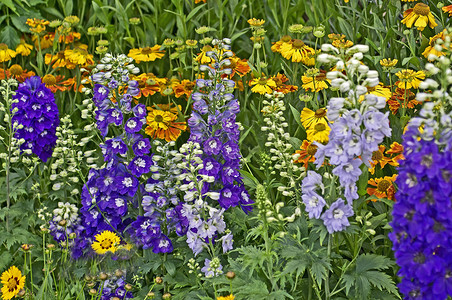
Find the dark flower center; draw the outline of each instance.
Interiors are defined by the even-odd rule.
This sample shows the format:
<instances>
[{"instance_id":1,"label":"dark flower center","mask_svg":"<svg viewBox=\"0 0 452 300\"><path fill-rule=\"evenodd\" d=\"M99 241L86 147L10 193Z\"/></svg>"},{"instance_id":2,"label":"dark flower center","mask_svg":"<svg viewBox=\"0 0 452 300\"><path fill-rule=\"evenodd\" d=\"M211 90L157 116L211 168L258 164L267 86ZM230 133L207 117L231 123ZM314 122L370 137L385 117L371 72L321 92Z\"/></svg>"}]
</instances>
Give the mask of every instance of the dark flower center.
<instances>
[{"instance_id":1,"label":"dark flower center","mask_svg":"<svg viewBox=\"0 0 452 300\"><path fill-rule=\"evenodd\" d=\"M432 190L427 190L429 191L426 191L424 196L421 200L422 203L426 203L426 202L430 204L434 204L434 199Z\"/></svg>"},{"instance_id":2,"label":"dark flower center","mask_svg":"<svg viewBox=\"0 0 452 300\"><path fill-rule=\"evenodd\" d=\"M16 64L14 64L10 67L9 72L10 70L11 74L17 76L22 74L23 73L23 69L20 65Z\"/></svg>"},{"instance_id":3,"label":"dark flower center","mask_svg":"<svg viewBox=\"0 0 452 300\"><path fill-rule=\"evenodd\" d=\"M325 81L326 79L326 74L322 73L321 73L315 77L316 81ZM325 110L323 109L318 109L321 110ZM326 111L325 114L326 116Z\"/></svg>"},{"instance_id":4,"label":"dark flower center","mask_svg":"<svg viewBox=\"0 0 452 300\"><path fill-rule=\"evenodd\" d=\"M413 210L411 210L409 211L404 214L404 218L408 220L409 221L411 221L412 220L415 213L415 211Z\"/></svg>"},{"instance_id":5,"label":"dark flower center","mask_svg":"<svg viewBox=\"0 0 452 300\"><path fill-rule=\"evenodd\" d=\"M386 192L386 191L391 185L391 183L387 180L384 179L378 183L377 188L380 192Z\"/></svg>"},{"instance_id":6,"label":"dark flower center","mask_svg":"<svg viewBox=\"0 0 452 300\"><path fill-rule=\"evenodd\" d=\"M314 156L316 154L317 150L317 146L313 144L310 144L307 148L307 154L311 156Z\"/></svg>"},{"instance_id":7,"label":"dark flower center","mask_svg":"<svg viewBox=\"0 0 452 300\"><path fill-rule=\"evenodd\" d=\"M326 110L322 108L318 109L317 109L315 113L315 117L317 118L321 118L326 116Z\"/></svg>"},{"instance_id":8,"label":"dark flower center","mask_svg":"<svg viewBox=\"0 0 452 300\"><path fill-rule=\"evenodd\" d=\"M112 244L113 244L111 240L110 239L107 239L103 240L100 244L101 248L103 249L107 249L111 248Z\"/></svg>"},{"instance_id":9,"label":"dark flower center","mask_svg":"<svg viewBox=\"0 0 452 300\"><path fill-rule=\"evenodd\" d=\"M288 35L284 35L281 39L282 42L286 42L286 43L290 41L291 41L291 37Z\"/></svg>"},{"instance_id":10,"label":"dark flower center","mask_svg":"<svg viewBox=\"0 0 452 300\"><path fill-rule=\"evenodd\" d=\"M429 6L423 3L419 3L417 4L416 4L413 10L415 14L424 16L428 16L429 12L430 14L430 10Z\"/></svg>"},{"instance_id":11,"label":"dark flower center","mask_svg":"<svg viewBox=\"0 0 452 300\"><path fill-rule=\"evenodd\" d=\"M321 123L317 123L314 127L314 129L318 132L324 131L326 128L325 124Z\"/></svg>"},{"instance_id":12,"label":"dark flower center","mask_svg":"<svg viewBox=\"0 0 452 300\"><path fill-rule=\"evenodd\" d=\"M163 117L161 115L157 115L156 117L155 115L155 121L158 122L162 122L163 121Z\"/></svg>"},{"instance_id":13,"label":"dark flower center","mask_svg":"<svg viewBox=\"0 0 452 300\"><path fill-rule=\"evenodd\" d=\"M141 53L147 55L153 53L152 49L149 47L144 47L146 48L142 48Z\"/></svg>"},{"instance_id":14,"label":"dark flower center","mask_svg":"<svg viewBox=\"0 0 452 300\"><path fill-rule=\"evenodd\" d=\"M442 170L442 176L444 180L445 180L448 184L451 178L452 178L452 174L448 171L446 170Z\"/></svg>"},{"instance_id":15,"label":"dark flower center","mask_svg":"<svg viewBox=\"0 0 452 300\"><path fill-rule=\"evenodd\" d=\"M8 46L4 43L0 43L0 50L7 50L8 48Z\"/></svg>"},{"instance_id":16,"label":"dark flower center","mask_svg":"<svg viewBox=\"0 0 452 300\"><path fill-rule=\"evenodd\" d=\"M13 277L9 279L7 283L7 286L10 292L14 291L17 287L19 285L19 281L17 277Z\"/></svg>"},{"instance_id":17,"label":"dark flower center","mask_svg":"<svg viewBox=\"0 0 452 300\"><path fill-rule=\"evenodd\" d=\"M55 76L51 75L52 74L48 74L46 75L42 78L43 84L44 82L47 86L48 85L52 86L56 84L56 80Z\"/></svg>"},{"instance_id":18,"label":"dark flower center","mask_svg":"<svg viewBox=\"0 0 452 300\"><path fill-rule=\"evenodd\" d=\"M374 151L372 154L372 160L377 162L381 160L382 160L383 156L383 155L380 151L376 150L378 151Z\"/></svg>"},{"instance_id":19,"label":"dark flower center","mask_svg":"<svg viewBox=\"0 0 452 300\"><path fill-rule=\"evenodd\" d=\"M305 46L304 42L300 41L302 40L296 39L292 42L294 43L292 44L294 48L299 49Z\"/></svg>"}]
</instances>

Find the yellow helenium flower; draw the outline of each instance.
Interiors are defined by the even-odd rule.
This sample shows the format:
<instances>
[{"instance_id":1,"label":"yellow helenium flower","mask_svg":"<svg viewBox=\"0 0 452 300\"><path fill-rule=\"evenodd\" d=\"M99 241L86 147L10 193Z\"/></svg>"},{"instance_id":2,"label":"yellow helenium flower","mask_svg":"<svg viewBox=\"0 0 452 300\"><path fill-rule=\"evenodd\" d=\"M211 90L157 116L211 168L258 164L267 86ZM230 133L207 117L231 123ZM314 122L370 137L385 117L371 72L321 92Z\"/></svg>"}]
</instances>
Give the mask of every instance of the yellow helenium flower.
<instances>
[{"instance_id":1,"label":"yellow helenium flower","mask_svg":"<svg viewBox=\"0 0 452 300\"><path fill-rule=\"evenodd\" d=\"M435 49L436 41L439 39L444 40L444 33L443 31L437 34L432 37L430 37L429 46L427 46L422 54L426 58L428 59L429 55L432 54L438 57L446 55L445 54L445 53L441 51L439 51Z\"/></svg>"},{"instance_id":2,"label":"yellow helenium flower","mask_svg":"<svg viewBox=\"0 0 452 300\"><path fill-rule=\"evenodd\" d=\"M19 44L16 48L16 53L22 55L22 56L26 56L30 55L31 51L33 48L33 46L29 44L27 44L22 38Z\"/></svg>"},{"instance_id":3,"label":"yellow helenium flower","mask_svg":"<svg viewBox=\"0 0 452 300\"><path fill-rule=\"evenodd\" d=\"M265 20L253 18L247 21L250 25L252 27L261 27L265 22Z\"/></svg>"},{"instance_id":4,"label":"yellow helenium flower","mask_svg":"<svg viewBox=\"0 0 452 300\"><path fill-rule=\"evenodd\" d=\"M92 243L91 248L98 254L104 254L107 252L112 252L112 253L116 252L120 242L120 238L116 235L116 233L106 230L101 233L96 235L95 238L96 241Z\"/></svg>"},{"instance_id":5,"label":"yellow helenium flower","mask_svg":"<svg viewBox=\"0 0 452 300\"><path fill-rule=\"evenodd\" d=\"M207 56L207 52L212 51L213 51L213 49L210 45L206 45L201 49L201 53L199 53L195 59L197 61L202 64L208 64L212 62L213 62L213 59L211 57Z\"/></svg>"},{"instance_id":6,"label":"yellow helenium flower","mask_svg":"<svg viewBox=\"0 0 452 300\"><path fill-rule=\"evenodd\" d=\"M325 73L321 72L317 69L311 69L307 71L306 71L302 78L303 85L302 86L306 91L311 90L311 92L318 92L321 90L329 88L327 83L331 83L331 80L327 79Z\"/></svg>"},{"instance_id":7,"label":"yellow helenium flower","mask_svg":"<svg viewBox=\"0 0 452 300\"><path fill-rule=\"evenodd\" d=\"M423 71L416 71L409 69L403 69L395 74L399 79L400 80L396 83L399 88L403 89L418 88L421 82L421 80L424 80L426 75Z\"/></svg>"},{"instance_id":8,"label":"yellow helenium flower","mask_svg":"<svg viewBox=\"0 0 452 300\"><path fill-rule=\"evenodd\" d=\"M217 300L234 300L235 298L235 296L231 294L227 296L221 296L217 297Z\"/></svg>"},{"instance_id":9,"label":"yellow helenium flower","mask_svg":"<svg viewBox=\"0 0 452 300\"><path fill-rule=\"evenodd\" d=\"M312 48L304 44L304 42L298 39L294 39L291 43L283 43L280 48L280 52L284 58L288 59L288 60L292 59L292 62L301 62L304 58L308 57L308 54L315 54L315 50Z\"/></svg>"},{"instance_id":10,"label":"yellow helenium flower","mask_svg":"<svg viewBox=\"0 0 452 300\"><path fill-rule=\"evenodd\" d=\"M256 78L250 81L249 86L253 86L251 90L252 92L261 94L263 95L267 93L270 94L272 93L274 88L276 88L276 84L274 80L271 78L263 77L259 77L261 78Z\"/></svg>"},{"instance_id":11,"label":"yellow helenium flower","mask_svg":"<svg viewBox=\"0 0 452 300\"><path fill-rule=\"evenodd\" d=\"M311 129L317 124L320 123L327 125L327 117L326 119L327 110L324 108L320 108L315 111L315 112L310 109L306 107L304 107L301 113L300 118L301 121L306 130Z\"/></svg>"},{"instance_id":12,"label":"yellow helenium flower","mask_svg":"<svg viewBox=\"0 0 452 300\"><path fill-rule=\"evenodd\" d=\"M145 130L145 133L150 136L154 139L164 139L168 142L177 140L178 137L187 129L186 122L178 122L177 119L178 118L177 113L181 108L180 106L176 107L170 107L167 105L160 105L161 110L148 107L149 112L146 119L148 125Z\"/></svg>"},{"instance_id":13,"label":"yellow helenium flower","mask_svg":"<svg viewBox=\"0 0 452 300\"><path fill-rule=\"evenodd\" d=\"M307 139L310 141L316 141L321 143L325 143L328 142L330 130L331 130L329 126L327 124L319 122L312 127L306 131L307 135Z\"/></svg>"},{"instance_id":14,"label":"yellow helenium flower","mask_svg":"<svg viewBox=\"0 0 452 300\"><path fill-rule=\"evenodd\" d=\"M156 59L160 59L165 55L165 51L161 50L161 46L157 44L156 46L150 47L131 49L129 52L128 56L132 58L138 63L142 62L155 61Z\"/></svg>"},{"instance_id":15,"label":"yellow helenium flower","mask_svg":"<svg viewBox=\"0 0 452 300\"><path fill-rule=\"evenodd\" d=\"M283 35L280 40L274 43L273 44L271 48L272 52L276 52L280 53L280 49L283 44L286 43L291 43L292 41L292 40L291 36L287 35Z\"/></svg>"},{"instance_id":16,"label":"yellow helenium flower","mask_svg":"<svg viewBox=\"0 0 452 300\"><path fill-rule=\"evenodd\" d=\"M360 100L360 102L364 100L366 95L370 94L375 95L380 97L384 97L386 101L390 98L391 98L392 94L391 90L388 88L384 87L382 83L380 83L374 87L366 87L367 89L367 93L364 95L360 96L359 102Z\"/></svg>"},{"instance_id":17,"label":"yellow helenium flower","mask_svg":"<svg viewBox=\"0 0 452 300\"><path fill-rule=\"evenodd\" d=\"M13 50L9 49L7 45L3 43L0 43L0 62L5 62L10 60L16 56L16 52Z\"/></svg>"},{"instance_id":18,"label":"yellow helenium flower","mask_svg":"<svg viewBox=\"0 0 452 300\"><path fill-rule=\"evenodd\" d=\"M88 50L88 46L85 44L80 44L72 49L68 49L64 51L65 58L70 62L76 65L80 65L84 66L89 65L93 65L94 63L93 59L93 55L88 53L87 48Z\"/></svg>"},{"instance_id":19,"label":"yellow helenium flower","mask_svg":"<svg viewBox=\"0 0 452 300\"><path fill-rule=\"evenodd\" d=\"M26 24L30 26L30 31L34 33L38 34L42 32L46 29L46 24L47 26L50 22L46 20L34 18L35 19L27 19Z\"/></svg>"},{"instance_id":20,"label":"yellow helenium flower","mask_svg":"<svg viewBox=\"0 0 452 300\"><path fill-rule=\"evenodd\" d=\"M435 20L430 10L429 6L423 3L417 3L414 8L406 10L404 13L404 18L401 23L405 24L410 29L413 25L417 27L418 30L423 31L427 24L432 29L438 25Z\"/></svg>"},{"instance_id":21,"label":"yellow helenium flower","mask_svg":"<svg viewBox=\"0 0 452 300\"><path fill-rule=\"evenodd\" d=\"M388 58L388 59L385 58L379 61L380 65L384 67L385 68L393 68L398 62L398 60L396 59L392 59Z\"/></svg>"},{"instance_id":22,"label":"yellow helenium flower","mask_svg":"<svg viewBox=\"0 0 452 300\"><path fill-rule=\"evenodd\" d=\"M4 285L1 289L2 295L2 299L8 300L11 299L18 294L25 284L25 276L23 276L20 270L16 266L11 266L8 270L2 273L1 278L1 283Z\"/></svg>"}]
</instances>

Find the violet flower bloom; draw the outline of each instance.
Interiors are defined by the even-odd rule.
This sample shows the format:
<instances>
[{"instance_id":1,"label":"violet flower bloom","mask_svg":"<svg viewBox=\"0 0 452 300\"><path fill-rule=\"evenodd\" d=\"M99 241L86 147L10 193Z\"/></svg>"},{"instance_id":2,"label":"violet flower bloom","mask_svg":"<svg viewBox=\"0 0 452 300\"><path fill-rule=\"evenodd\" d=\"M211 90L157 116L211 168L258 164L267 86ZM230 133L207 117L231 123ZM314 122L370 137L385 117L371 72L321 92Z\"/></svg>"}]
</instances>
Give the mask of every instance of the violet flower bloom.
<instances>
[{"instance_id":1,"label":"violet flower bloom","mask_svg":"<svg viewBox=\"0 0 452 300\"><path fill-rule=\"evenodd\" d=\"M343 199L340 198L331 205L329 209L324 212L321 217L327 229L330 234L342 231L347 228L350 224L347 218L354 215L353 209L350 205L346 205Z\"/></svg>"}]
</instances>

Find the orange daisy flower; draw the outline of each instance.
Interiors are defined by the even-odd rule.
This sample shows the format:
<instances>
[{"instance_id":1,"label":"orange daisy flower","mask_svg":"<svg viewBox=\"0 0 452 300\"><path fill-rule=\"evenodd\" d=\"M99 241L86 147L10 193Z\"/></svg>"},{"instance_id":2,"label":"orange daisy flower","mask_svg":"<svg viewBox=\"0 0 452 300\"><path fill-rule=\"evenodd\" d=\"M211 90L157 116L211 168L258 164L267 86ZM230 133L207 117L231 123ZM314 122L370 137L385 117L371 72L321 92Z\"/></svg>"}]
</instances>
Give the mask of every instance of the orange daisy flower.
<instances>
[{"instance_id":1,"label":"orange daisy flower","mask_svg":"<svg viewBox=\"0 0 452 300\"><path fill-rule=\"evenodd\" d=\"M159 82L157 77L152 73L143 73L137 76L131 76L131 79L137 81L139 86L140 92L135 98L138 99L142 97L142 96L146 97L151 96L160 91Z\"/></svg>"},{"instance_id":2,"label":"orange daisy flower","mask_svg":"<svg viewBox=\"0 0 452 300\"><path fill-rule=\"evenodd\" d=\"M275 83L276 84L275 91L284 93L285 94L292 92L294 92L298 90L298 87L294 85L285 84L285 83L290 80L283 74L278 73L276 76L271 77L271 78Z\"/></svg>"},{"instance_id":3,"label":"orange daisy flower","mask_svg":"<svg viewBox=\"0 0 452 300\"><path fill-rule=\"evenodd\" d=\"M385 149L386 149L384 145L380 145L378 150L374 151L372 154L372 159L370 162L371 168L369 168L369 172L373 175L375 172L375 168L378 164L383 169L385 165L389 163L391 160L390 158L386 157L385 157L384 153Z\"/></svg>"},{"instance_id":4,"label":"orange daisy flower","mask_svg":"<svg viewBox=\"0 0 452 300\"><path fill-rule=\"evenodd\" d=\"M299 154L299 156L295 161L294 159L294 163L303 163L303 165L307 170L309 162L315 162L315 154L317 151L317 146L313 144L314 143L307 140L303 140L302 144L300 147L301 150L296 150L295 154Z\"/></svg>"},{"instance_id":5,"label":"orange daisy flower","mask_svg":"<svg viewBox=\"0 0 452 300\"><path fill-rule=\"evenodd\" d=\"M224 68L229 68L233 71L230 75L230 79L231 78L236 74L242 77L248 73L251 69L246 59L241 59L236 56L234 56L229 58L229 59L231 63L229 66L224 66Z\"/></svg>"},{"instance_id":6,"label":"orange daisy flower","mask_svg":"<svg viewBox=\"0 0 452 300\"><path fill-rule=\"evenodd\" d=\"M398 109L401 107L405 107L405 103L408 108L413 108L417 105L423 103L421 102L416 100L415 97L416 95L412 92L410 90L406 90L405 94L405 90L400 88L396 88L396 89L389 100L387 102L389 106L389 108L393 114L397 114ZM406 94L406 99L405 97Z\"/></svg>"},{"instance_id":7,"label":"orange daisy flower","mask_svg":"<svg viewBox=\"0 0 452 300\"><path fill-rule=\"evenodd\" d=\"M80 40L81 36L81 34L77 32L70 32L69 34L65 35L60 35L59 37L59 41L60 43L64 42L66 44L72 43L76 41L76 40Z\"/></svg>"},{"instance_id":8,"label":"orange daisy flower","mask_svg":"<svg viewBox=\"0 0 452 300\"><path fill-rule=\"evenodd\" d=\"M167 105L159 105L155 108L148 107L149 112L146 119L148 125L145 129L145 133L152 137L154 139L164 139L168 142L177 140L181 133L187 129L186 121L180 122L177 121L178 117L177 113L181 110L181 106L176 107ZM173 113L174 109L177 112Z\"/></svg>"},{"instance_id":9,"label":"orange daisy flower","mask_svg":"<svg viewBox=\"0 0 452 300\"><path fill-rule=\"evenodd\" d=\"M195 86L195 83L189 80L185 80L184 78L181 83L176 86L175 85L174 91L176 98L180 98L182 95L186 95L188 99L189 98Z\"/></svg>"},{"instance_id":10,"label":"orange daisy flower","mask_svg":"<svg viewBox=\"0 0 452 300\"><path fill-rule=\"evenodd\" d=\"M452 16L452 5L447 5L449 6L443 6L442 9L444 12L449 13L449 17Z\"/></svg>"},{"instance_id":11,"label":"orange daisy flower","mask_svg":"<svg viewBox=\"0 0 452 300\"><path fill-rule=\"evenodd\" d=\"M42 82L46 84L44 85L51 90L54 94L57 90L61 91L65 91L70 89L71 88L66 85L65 86L64 76L59 75L55 76L51 74L47 74L42 78Z\"/></svg>"},{"instance_id":12,"label":"orange daisy flower","mask_svg":"<svg viewBox=\"0 0 452 300\"><path fill-rule=\"evenodd\" d=\"M390 150L389 148L386 152L387 155L392 155L389 162L387 163L389 164L396 167L399 166L399 160L404 160L405 158L403 154L404 146L396 142L393 142L390 146Z\"/></svg>"},{"instance_id":13,"label":"orange daisy flower","mask_svg":"<svg viewBox=\"0 0 452 300\"><path fill-rule=\"evenodd\" d=\"M90 78L88 77L90 76L84 76L81 78L81 82L82 80L86 80L88 81L85 85L81 84L77 86L76 78L75 77L69 78L63 82L61 83L64 85L68 87L68 91L72 89L81 93L83 88L86 86L84 85L91 86L92 86L92 83Z\"/></svg>"},{"instance_id":14,"label":"orange daisy flower","mask_svg":"<svg viewBox=\"0 0 452 300\"><path fill-rule=\"evenodd\" d=\"M6 74L8 78L13 78L20 82L24 82L28 77L35 76L35 72L31 71L24 70L21 66L17 64L13 64L7 71L6 69ZM5 72L2 68L0 71L0 79L5 79L4 76Z\"/></svg>"},{"instance_id":15,"label":"orange daisy flower","mask_svg":"<svg viewBox=\"0 0 452 300\"><path fill-rule=\"evenodd\" d=\"M391 177L387 176L379 178L371 179L368 182L368 184L374 186L372 187L367 188L367 193L370 195L374 195L378 198L386 198L390 200L394 200L395 188L393 184L397 176L397 174L392 175ZM372 199L373 203L374 202L378 201L376 199Z\"/></svg>"}]
</instances>

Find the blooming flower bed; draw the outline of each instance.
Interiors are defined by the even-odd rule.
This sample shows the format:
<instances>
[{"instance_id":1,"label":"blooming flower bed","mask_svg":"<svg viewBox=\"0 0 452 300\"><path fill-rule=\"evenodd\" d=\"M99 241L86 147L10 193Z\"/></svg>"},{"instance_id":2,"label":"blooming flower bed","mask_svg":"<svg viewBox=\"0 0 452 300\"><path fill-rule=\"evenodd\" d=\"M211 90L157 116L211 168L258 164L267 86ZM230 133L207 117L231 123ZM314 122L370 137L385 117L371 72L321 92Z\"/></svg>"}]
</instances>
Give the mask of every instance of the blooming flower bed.
<instances>
[{"instance_id":1,"label":"blooming flower bed","mask_svg":"<svg viewBox=\"0 0 452 300\"><path fill-rule=\"evenodd\" d=\"M437 1L289 0L256 2L244 0L131 1L46 1L2 2L0 22L0 151L0 263L2 299L223 299L447 299L452 296L451 238L452 222L452 170L451 23L452 6Z\"/></svg>"}]
</instances>

